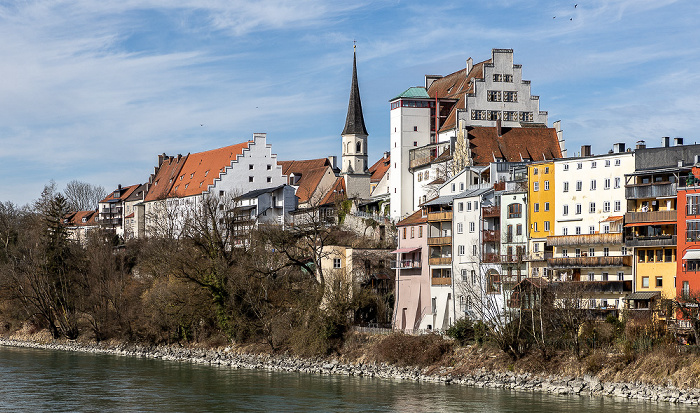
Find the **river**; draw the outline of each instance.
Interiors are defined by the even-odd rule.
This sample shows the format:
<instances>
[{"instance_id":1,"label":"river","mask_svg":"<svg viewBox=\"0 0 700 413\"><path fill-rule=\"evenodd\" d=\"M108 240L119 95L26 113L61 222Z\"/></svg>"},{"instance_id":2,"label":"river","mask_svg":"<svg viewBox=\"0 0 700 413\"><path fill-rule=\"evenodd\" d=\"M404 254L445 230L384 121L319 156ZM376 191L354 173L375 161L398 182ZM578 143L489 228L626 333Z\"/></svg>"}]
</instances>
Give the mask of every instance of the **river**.
<instances>
[{"instance_id":1,"label":"river","mask_svg":"<svg viewBox=\"0 0 700 413\"><path fill-rule=\"evenodd\" d=\"M613 399L572 396L558 396L532 392L524 392L357 377L329 376L251 370L131 357L18 348L0 346L0 411L108 412L302 411L381 412L467 411L476 412L636 412L682 412L697 411L697 406L692 407Z\"/></svg>"}]
</instances>

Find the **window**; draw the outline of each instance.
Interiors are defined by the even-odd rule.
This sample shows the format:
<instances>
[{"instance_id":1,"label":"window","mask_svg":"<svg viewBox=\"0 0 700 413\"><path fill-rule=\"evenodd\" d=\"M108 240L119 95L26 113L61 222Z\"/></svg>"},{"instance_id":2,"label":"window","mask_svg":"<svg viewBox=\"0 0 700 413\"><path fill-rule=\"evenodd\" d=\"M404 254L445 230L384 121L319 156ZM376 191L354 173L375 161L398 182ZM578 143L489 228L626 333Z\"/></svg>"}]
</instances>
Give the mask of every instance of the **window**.
<instances>
[{"instance_id":1,"label":"window","mask_svg":"<svg viewBox=\"0 0 700 413\"><path fill-rule=\"evenodd\" d=\"M467 211L471 211L472 210L472 206L471 202L467 202L466 205L467 209L466 207Z\"/></svg>"},{"instance_id":2,"label":"window","mask_svg":"<svg viewBox=\"0 0 700 413\"><path fill-rule=\"evenodd\" d=\"M603 212L607 213L610 212L610 201L605 201L604 203Z\"/></svg>"},{"instance_id":3,"label":"window","mask_svg":"<svg viewBox=\"0 0 700 413\"><path fill-rule=\"evenodd\" d=\"M517 224L516 227L516 235L522 235L522 224Z\"/></svg>"},{"instance_id":4,"label":"window","mask_svg":"<svg viewBox=\"0 0 700 413\"><path fill-rule=\"evenodd\" d=\"M475 231L475 224L474 222L470 222L469 225L469 229L470 233L474 233Z\"/></svg>"},{"instance_id":5,"label":"window","mask_svg":"<svg viewBox=\"0 0 700 413\"><path fill-rule=\"evenodd\" d=\"M523 122L533 122L533 113L531 112L520 112L520 121Z\"/></svg>"},{"instance_id":6,"label":"window","mask_svg":"<svg viewBox=\"0 0 700 413\"><path fill-rule=\"evenodd\" d=\"M611 163L610 164L610 160L606 160L605 163L605 167L610 167Z\"/></svg>"},{"instance_id":7,"label":"window","mask_svg":"<svg viewBox=\"0 0 700 413\"><path fill-rule=\"evenodd\" d=\"M617 200L619 201L615 201L614 206L614 211L617 212L621 210L621 201Z\"/></svg>"},{"instance_id":8,"label":"window","mask_svg":"<svg viewBox=\"0 0 700 413\"><path fill-rule=\"evenodd\" d=\"M581 228L580 226L576 226L575 229L575 234L577 235L581 235Z\"/></svg>"},{"instance_id":9,"label":"window","mask_svg":"<svg viewBox=\"0 0 700 413\"><path fill-rule=\"evenodd\" d=\"M337 269L341 268L341 259L339 258L334 258L333 261L333 268L336 269Z\"/></svg>"},{"instance_id":10,"label":"window","mask_svg":"<svg viewBox=\"0 0 700 413\"><path fill-rule=\"evenodd\" d=\"M663 287L663 278L658 276L656 278L656 287Z\"/></svg>"},{"instance_id":11,"label":"window","mask_svg":"<svg viewBox=\"0 0 700 413\"><path fill-rule=\"evenodd\" d=\"M539 182L534 182L533 185L533 191L535 192L539 191Z\"/></svg>"},{"instance_id":12,"label":"window","mask_svg":"<svg viewBox=\"0 0 700 413\"><path fill-rule=\"evenodd\" d=\"M472 255L476 256L478 253L478 248L476 244L473 245L473 250Z\"/></svg>"},{"instance_id":13,"label":"window","mask_svg":"<svg viewBox=\"0 0 700 413\"><path fill-rule=\"evenodd\" d=\"M537 222L534 222L533 225L533 230L534 232L538 232L538 226Z\"/></svg>"},{"instance_id":14,"label":"window","mask_svg":"<svg viewBox=\"0 0 700 413\"><path fill-rule=\"evenodd\" d=\"M689 296L689 281L683 281L682 286L682 296L686 298Z\"/></svg>"},{"instance_id":15,"label":"window","mask_svg":"<svg viewBox=\"0 0 700 413\"><path fill-rule=\"evenodd\" d=\"M568 235L568 229L567 227L563 227L562 230L562 235Z\"/></svg>"},{"instance_id":16,"label":"window","mask_svg":"<svg viewBox=\"0 0 700 413\"><path fill-rule=\"evenodd\" d=\"M582 163L578 162L580 163L577 163L577 170L583 169L582 168Z\"/></svg>"},{"instance_id":17,"label":"window","mask_svg":"<svg viewBox=\"0 0 700 413\"><path fill-rule=\"evenodd\" d=\"M272 182L271 181L271 177L268 177L266 178L268 183Z\"/></svg>"},{"instance_id":18,"label":"window","mask_svg":"<svg viewBox=\"0 0 700 413\"><path fill-rule=\"evenodd\" d=\"M534 203L533 206L533 211L535 212L539 212L539 203Z\"/></svg>"},{"instance_id":19,"label":"window","mask_svg":"<svg viewBox=\"0 0 700 413\"><path fill-rule=\"evenodd\" d=\"M491 90L487 91L487 101L492 102L497 101L501 101L501 92L499 91L498 91Z\"/></svg>"},{"instance_id":20,"label":"window","mask_svg":"<svg viewBox=\"0 0 700 413\"><path fill-rule=\"evenodd\" d=\"M595 277L595 274L593 272L589 272L588 275L588 281L594 281Z\"/></svg>"},{"instance_id":21,"label":"window","mask_svg":"<svg viewBox=\"0 0 700 413\"><path fill-rule=\"evenodd\" d=\"M644 263L645 261L645 250L638 250L638 262L640 263Z\"/></svg>"},{"instance_id":22,"label":"window","mask_svg":"<svg viewBox=\"0 0 700 413\"><path fill-rule=\"evenodd\" d=\"M271 164L267 164L267 170L271 170L272 165Z\"/></svg>"},{"instance_id":23,"label":"window","mask_svg":"<svg viewBox=\"0 0 700 413\"><path fill-rule=\"evenodd\" d=\"M547 180L545 181L544 182L544 189L545 191L549 190L549 181Z\"/></svg>"},{"instance_id":24,"label":"window","mask_svg":"<svg viewBox=\"0 0 700 413\"><path fill-rule=\"evenodd\" d=\"M594 160L591 164L591 168L593 169L597 167L597 162L595 161Z\"/></svg>"},{"instance_id":25,"label":"window","mask_svg":"<svg viewBox=\"0 0 700 413\"><path fill-rule=\"evenodd\" d=\"M467 270L465 269L461 269L460 274L461 274L461 278L463 282L467 282Z\"/></svg>"},{"instance_id":26,"label":"window","mask_svg":"<svg viewBox=\"0 0 700 413\"><path fill-rule=\"evenodd\" d=\"M550 229L550 221L544 221L544 231L549 231Z\"/></svg>"},{"instance_id":27,"label":"window","mask_svg":"<svg viewBox=\"0 0 700 413\"><path fill-rule=\"evenodd\" d=\"M561 250L562 256L563 257L568 257L568 250L564 248Z\"/></svg>"},{"instance_id":28,"label":"window","mask_svg":"<svg viewBox=\"0 0 700 413\"><path fill-rule=\"evenodd\" d=\"M619 177L615 177L617 178L614 178L614 187L615 189L620 188L621 180Z\"/></svg>"},{"instance_id":29,"label":"window","mask_svg":"<svg viewBox=\"0 0 700 413\"><path fill-rule=\"evenodd\" d=\"M454 192L456 191L456 186L453 182L453 184L451 184L451 191Z\"/></svg>"},{"instance_id":30,"label":"window","mask_svg":"<svg viewBox=\"0 0 700 413\"><path fill-rule=\"evenodd\" d=\"M503 81L506 82L512 83L513 81L513 75L509 74L504 74L503 77Z\"/></svg>"},{"instance_id":31,"label":"window","mask_svg":"<svg viewBox=\"0 0 700 413\"><path fill-rule=\"evenodd\" d=\"M410 237L413 238L415 237L415 227L412 226L410 232Z\"/></svg>"},{"instance_id":32,"label":"window","mask_svg":"<svg viewBox=\"0 0 700 413\"><path fill-rule=\"evenodd\" d=\"M499 111L494 111L490 110L488 111L487 112L487 120L491 121L495 121L501 119L501 112Z\"/></svg>"},{"instance_id":33,"label":"window","mask_svg":"<svg viewBox=\"0 0 700 413\"><path fill-rule=\"evenodd\" d=\"M464 183L462 182L460 182L459 187L460 187L460 191L463 191L464 189Z\"/></svg>"},{"instance_id":34,"label":"window","mask_svg":"<svg viewBox=\"0 0 700 413\"><path fill-rule=\"evenodd\" d=\"M405 239L406 239L407 232L407 228L404 227L402 233L402 238Z\"/></svg>"},{"instance_id":35,"label":"window","mask_svg":"<svg viewBox=\"0 0 700 413\"><path fill-rule=\"evenodd\" d=\"M471 119L474 120L485 120L486 118L486 110L472 110L471 113Z\"/></svg>"},{"instance_id":36,"label":"window","mask_svg":"<svg viewBox=\"0 0 700 413\"><path fill-rule=\"evenodd\" d=\"M518 203L513 203L508 205L508 218L520 218L522 214L522 205Z\"/></svg>"},{"instance_id":37,"label":"window","mask_svg":"<svg viewBox=\"0 0 700 413\"><path fill-rule=\"evenodd\" d=\"M604 189L606 190L610 189L611 185L611 180L608 178L607 177L604 181Z\"/></svg>"},{"instance_id":38,"label":"window","mask_svg":"<svg viewBox=\"0 0 700 413\"><path fill-rule=\"evenodd\" d=\"M253 170L254 169L254 165L253 164L249 164L249 170Z\"/></svg>"},{"instance_id":39,"label":"window","mask_svg":"<svg viewBox=\"0 0 700 413\"><path fill-rule=\"evenodd\" d=\"M616 159L615 162L615 166L619 166L621 165L621 161L620 159Z\"/></svg>"},{"instance_id":40,"label":"window","mask_svg":"<svg viewBox=\"0 0 700 413\"><path fill-rule=\"evenodd\" d=\"M458 205L458 212L463 212L464 207L463 202L459 202Z\"/></svg>"},{"instance_id":41,"label":"window","mask_svg":"<svg viewBox=\"0 0 700 413\"><path fill-rule=\"evenodd\" d=\"M589 247L588 256L593 257L595 256L595 248L593 247Z\"/></svg>"},{"instance_id":42,"label":"window","mask_svg":"<svg viewBox=\"0 0 700 413\"><path fill-rule=\"evenodd\" d=\"M414 131L417 131L417 126L414 126L413 130L414 128Z\"/></svg>"},{"instance_id":43,"label":"window","mask_svg":"<svg viewBox=\"0 0 700 413\"><path fill-rule=\"evenodd\" d=\"M249 182L254 182L254 177L253 176L249 176Z\"/></svg>"},{"instance_id":44,"label":"window","mask_svg":"<svg viewBox=\"0 0 700 413\"><path fill-rule=\"evenodd\" d=\"M476 284L476 272L475 270L471 270L471 280L472 284Z\"/></svg>"},{"instance_id":45,"label":"window","mask_svg":"<svg viewBox=\"0 0 700 413\"><path fill-rule=\"evenodd\" d=\"M577 181L576 184L576 191L581 191L582 189L582 181Z\"/></svg>"},{"instance_id":46,"label":"window","mask_svg":"<svg viewBox=\"0 0 700 413\"><path fill-rule=\"evenodd\" d=\"M608 281L609 279L608 275L610 275L607 272L603 272L601 277L602 281Z\"/></svg>"},{"instance_id":47,"label":"window","mask_svg":"<svg viewBox=\"0 0 700 413\"><path fill-rule=\"evenodd\" d=\"M543 173L548 174L549 174L549 167L545 167L545 172Z\"/></svg>"},{"instance_id":48,"label":"window","mask_svg":"<svg viewBox=\"0 0 700 413\"><path fill-rule=\"evenodd\" d=\"M643 277L642 278L642 287L645 288L649 288L649 277L647 276Z\"/></svg>"},{"instance_id":49,"label":"window","mask_svg":"<svg viewBox=\"0 0 700 413\"><path fill-rule=\"evenodd\" d=\"M686 211L687 215L700 215L700 195L686 195L686 206L687 204Z\"/></svg>"},{"instance_id":50,"label":"window","mask_svg":"<svg viewBox=\"0 0 700 413\"><path fill-rule=\"evenodd\" d=\"M591 180L590 187L590 189L591 191L596 190L597 181L595 180Z\"/></svg>"},{"instance_id":51,"label":"window","mask_svg":"<svg viewBox=\"0 0 700 413\"><path fill-rule=\"evenodd\" d=\"M568 215L568 205L563 205L563 215Z\"/></svg>"},{"instance_id":52,"label":"window","mask_svg":"<svg viewBox=\"0 0 700 413\"><path fill-rule=\"evenodd\" d=\"M665 249L664 252L664 261L667 262L673 262L673 250L671 249Z\"/></svg>"},{"instance_id":53,"label":"window","mask_svg":"<svg viewBox=\"0 0 700 413\"><path fill-rule=\"evenodd\" d=\"M459 245L458 248L458 255L463 256L465 253L465 246L463 245Z\"/></svg>"},{"instance_id":54,"label":"window","mask_svg":"<svg viewBox=\"0 0 700 413\"><path fill-rule=\"evenodd\" d=\"M463 223L459 222L458 224L457 222L457 233L459 234L463 233Z\"/></svg>"},{"instance_id":55,"label":"window","mask_svg":"<svg viewBox=\"0 0 700 413\"><path fill-rule=\"evenodd\" d=\"M589 205L589 213L595 213L596 211L596 207L594 202L590 202Z\"/></svg>"},{"instance_id":56,"label":"window","mask_svg":"<svg viewBox=\"0 0 700 413\"><path fill-rule=\"evenodd\" d=\"M589 226L589 234L595 234L595 226Z\"/></svg>"},{"instance_id":57,"label":"window","mask_svg":"<svg viewBox=\"0 0 700 413\"><path fill-rule=\"evenodd\" d=\"M418 237L421 238L422 238L423 232L423 227L421 226L417 227L419 228L419 233Z\"/></svg>"},{"instance_id":58,"label":"window","mask_svg":"<svg viewBox=\"0 0 700 413\"><path fill-rule=\"evenodd\" d=\"M563 166L563 170L566 171L570 170L569 169L569 164L564 164Z\"/></svg>"},{"instance_id":59,"label":"window","mask_svg":"<svg viewBox=\"0 0 700 413\"><path fill-rule=\"evenodd\" d=\"M503 101L506 102L517 102L517 92L515 91L504 91L503 94Z\"/></svg>"},{"instance_id":60,"label":"window","mask_svg":"<svg viewBox=\"0 0 700 413\"><path fill-rule=\"evenodd\" d=\"M534 250L534 252L539 252L539 243L535 243L533 244Z\"/></svg>"},{"instance_id":61,"label":"window","mask_svg":"<svg viewBox=\"0 0 700 413\"><path fill-rule=\"evenodd\" d=\"M533 171L533 175L538 175L538 168L534 168Z\"/></svg>"},{"instance_id":62,"label":"window","mask_svg":"<svg viewBox=\"0 0 700 413\"><path fill-rule=\"evenodd\" d=\"M493 82L502 82L502 74L493 74Z\"/></svg>"},{"instance_id":63,"label":"window","mask_svg":"<svg viewBox=\"0 0 700 413\"><path fill-rule=\"evenodd\" d=\"M544 211L548 211L550 210L550 206L549 202L545 202L544 207Z\"/></svg>"},{"instance_id":64,"label":"window","mask_svg":"<svg viewBox=\"0 0 700 413\"><path fill-rule=\"evenodd\" d=\"M576 215L580 215L582 212L582 208L581 204L576 204Z\"/></svg>"},{"instance_id":65,"label":"window","mask_svg":"<svg viewBox=\"0 0 700 413\"><path fill-rule=\"evenodd\" d=\"M603 255L604 257L608 257L609 255L609 249L608 247L604 247L603 250Z\"/></svg>"},{"instance_id":66,"label":"window","mask_svg":"<svg viewBox=\"0 0 700 413\"><path fill-rule=\"evenodd\" d=\"M518 112L514 111L504 111L503 114L503 120L508 121L512 121L517 122L518 120Z\"/></svg>"}]
</instances>

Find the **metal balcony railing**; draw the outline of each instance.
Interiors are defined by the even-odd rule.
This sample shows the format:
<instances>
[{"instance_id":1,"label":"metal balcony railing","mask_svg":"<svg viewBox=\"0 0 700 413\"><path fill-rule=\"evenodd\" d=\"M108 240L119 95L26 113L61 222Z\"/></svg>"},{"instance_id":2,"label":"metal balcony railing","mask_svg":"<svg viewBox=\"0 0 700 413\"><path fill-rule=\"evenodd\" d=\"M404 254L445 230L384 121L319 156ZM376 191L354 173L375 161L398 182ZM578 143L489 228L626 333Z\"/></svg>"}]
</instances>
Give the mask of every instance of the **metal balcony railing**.
<instances>
[{"instance_id":1,"label":"metal balcony railing","mask_svg":"<svg viewBox=\"0 0 700 413\"><path fill-rule=\"evenodd\" d=\"M394 269L410 269L421 268L421 261L419 260L402 260L398 261L391 261L391 268Z\"/></svg>"}]
</instances>

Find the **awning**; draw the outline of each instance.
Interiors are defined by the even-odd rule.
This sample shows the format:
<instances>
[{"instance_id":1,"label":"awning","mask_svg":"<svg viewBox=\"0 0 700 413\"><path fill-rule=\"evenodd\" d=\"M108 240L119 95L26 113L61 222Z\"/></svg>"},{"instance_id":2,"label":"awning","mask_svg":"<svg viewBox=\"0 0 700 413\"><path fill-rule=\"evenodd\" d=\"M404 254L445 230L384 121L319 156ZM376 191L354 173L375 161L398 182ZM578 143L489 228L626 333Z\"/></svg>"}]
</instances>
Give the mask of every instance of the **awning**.
<instances>
[{"instance_id":1,"label":"awning","mask_svg":"<svg viewBox=\"0 0 700 413\"><path fill-rule=\"evenodd\" d=\"M392 253L406 253L414 251L421 249L421 247L414 247L412 248L400 248L396 250L391 252Z\"/></svg>"},{"instance_id":2,"label":"awning","mask_svg":"<svg viewBox=\"0 0 700 413\"><path fill-rule=\"evenodd\" d=\"M692 250L687 250L683 256L682 260L700 260L700 249L690 249Z\"/></svg>"},{"instance_id":3,"label":"awning","mask_svg":"<svg viewBox=\"0 0 700 413\"><path fill-rule=\"evenodd\" d=\"M625 297L625 300L649 300L655 297L659 297L661 293L657 291L652 291L654 292L637 292L630 294Z\"/></svg>"},{"instance_id":4,"label":"awning","mask_svg":"<svg viewBox=\"0 0 700 413\"><path fill-rule=\"evenodd\" d=\"M625 224L625 227L646 226L663 225L676 225L676 222L672 221L668 221L664 222L651 222L631 223Z\"/></svg>"}]
</instances>

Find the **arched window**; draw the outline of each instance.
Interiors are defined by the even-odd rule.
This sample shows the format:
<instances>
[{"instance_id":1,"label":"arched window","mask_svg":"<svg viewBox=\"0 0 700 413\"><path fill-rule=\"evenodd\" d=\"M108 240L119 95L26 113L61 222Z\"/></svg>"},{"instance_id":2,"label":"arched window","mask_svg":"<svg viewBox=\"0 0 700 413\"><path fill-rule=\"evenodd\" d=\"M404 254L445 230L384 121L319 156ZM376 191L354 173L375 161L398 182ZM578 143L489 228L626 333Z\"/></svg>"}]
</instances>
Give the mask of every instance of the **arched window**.
<instances>
[{"instance_id":1,"label":"arched window","mask_svg":"<svg viewBox=\"0 0 700 413\"><path fill-rule=\"evenodd\" d=\"M362 144L361 142L357 142L356 147L356 151L357 153L361 153L362 151Z\"/></svg>"}]
</instances>

